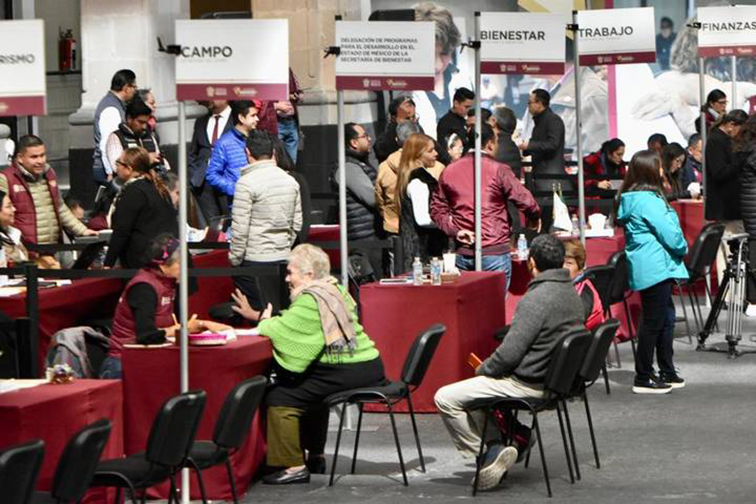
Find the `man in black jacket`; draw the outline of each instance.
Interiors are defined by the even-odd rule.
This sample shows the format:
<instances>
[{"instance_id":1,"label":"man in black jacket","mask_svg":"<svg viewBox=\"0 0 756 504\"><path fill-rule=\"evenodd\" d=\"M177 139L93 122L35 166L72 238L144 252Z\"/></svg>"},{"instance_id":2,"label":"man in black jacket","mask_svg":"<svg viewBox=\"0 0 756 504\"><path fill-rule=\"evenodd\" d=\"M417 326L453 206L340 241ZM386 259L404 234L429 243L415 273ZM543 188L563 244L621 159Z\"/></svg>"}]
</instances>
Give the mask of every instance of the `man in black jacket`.
<instances>
[{"instance_id":1,"label":"man in black jacket","mask_svg":"<svg viewBox=\"0 0 756 504\"><path fill-rule=\"evenodd\" d=\"M532 172L535 176L554 175L565 175L564 155L565 135L565 127L561 118L550 109L550 96L548 92L542 89L537 89L531 92L528 101L528 110L533 117L535 125L529 141L521 143L520 148L525 156L531 156ZM555 183L561 183L563 188L569 191L570 187L565 187L566 180L538 178L528 189L538 191L550 191ZM543 210L543 231L548 233L552 219L552 208L550 204L550 200L538 198Z\"/></svg>"},{"instance_id":2,"label":"man in black jacket","mask_svg":"<svg viewBox=\"0 0 756 504\"><path fill-rule=\"evenodd\" d=\"M478 488L482 490L491 489L498 485L503 475L517 460L519 451L524 452L528 446L527 435L521 436L518 428L513 427L516 447L503 445L495 421L490 418L487 432L482 432L485 411L481 410L468 411L468 407L477 400L495 397L543 397L545 378L553 351L564 337L583 331L585 316L583 306L571 282L569 271L563 268L566 247L554 235L542 235L535 238L531 245L528 266L534 278L516 309L511 327L502 344L477 368L475 377L442 387L435 395L435 403L457 449L466 457L477 457L482 436L490 446L484 458Z\"/></svg>"},{"instance_id":3,"label":"man in black jacket","mask_svg":"<svg viewBox=\"0 0 756 504\"><path fill-rule=\"evenodd\" d=\"M467 124L468 112L472 106L475 98L475 93L469 89L463 87L456 89L453 99L452 108L439 121L437 127L437 144L446 154L446 140L451 133L456 133L465 143L468 137Z\"/></svg>"},{"instance_id":4,"label":"man in black jacket","mask_svg":"<svg viewBox=\"0 0 756 504\"><path fill-rule=\"evenodd\" d=\"M224 197L213 189L205 180L206 171L213 147L218 138L233 127L233 122L230 118L231 110L228 101L217 100L205 103L210 113L195 120L192 138L188 152L188 169L191 188L206 223L211 224L211 219L215 219L223 215L227 203L220 200Z\"/></svg>"},{"instance_id":5,"label":"man in black jacket","mask_svg":"<svg viewBox=\"0 0 756 504\"><path fill-rule=\"evenodd\" d=\"M704 193L706 197L705 214L706 219L725 223L725 231L716 263L717 267L718 281L721 284L726 266L726 262L729 252L726 242L731 235L744 232L741 214L740 197L740 164L733 150L732 139L738 134L740 127L749 118L743 110L733 110L726 114L718 125L712 128L708 136L705 152L706 163L705 168L706 172Z\"/></svg>"},{"instance_id":6,"label":"man in black jacket","mask_svg":"<svg viewBox=\"0 0 756 504\"><path fill-rule=\"evenodd\" d=\"M416 110L415 104L410 95L404 95L393 99L390 103L388 109L390 119L385 131L375 141L373 148L376 158L379 164L385 161L390 155L398 150L402 147L397 138L396 129L399 124L409 121L417 123Z\"/></svg>"}]
</instances>

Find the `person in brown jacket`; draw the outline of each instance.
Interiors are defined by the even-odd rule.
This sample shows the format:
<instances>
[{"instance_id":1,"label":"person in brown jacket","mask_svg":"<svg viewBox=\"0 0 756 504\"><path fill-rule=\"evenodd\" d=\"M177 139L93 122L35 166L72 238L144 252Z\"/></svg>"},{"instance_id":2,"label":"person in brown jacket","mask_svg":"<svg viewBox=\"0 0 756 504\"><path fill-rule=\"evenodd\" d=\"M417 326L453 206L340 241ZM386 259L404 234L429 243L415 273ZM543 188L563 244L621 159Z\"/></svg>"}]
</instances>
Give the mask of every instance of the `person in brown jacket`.
<instances>
[{"instance_id":1,"label":"person in brown jacket","mask_svg":"<svg viewBox=\"0 0 756 504\"><path fill-rule=\"evenodd\" d=\"M383 221L383 229L390 234L399 234L399 218L395 193L397 182L398 170L402 153L402 148L391 154L384 162L379 165L378 173L375 185L375 192L376 208ZM396 127L398 141L401 146L413 134L422 133L421 129L416 122L403 122ZM434 167L427 170L438 180L444 168L443 164L437 161Z\"/></svg>"}]
</instances>

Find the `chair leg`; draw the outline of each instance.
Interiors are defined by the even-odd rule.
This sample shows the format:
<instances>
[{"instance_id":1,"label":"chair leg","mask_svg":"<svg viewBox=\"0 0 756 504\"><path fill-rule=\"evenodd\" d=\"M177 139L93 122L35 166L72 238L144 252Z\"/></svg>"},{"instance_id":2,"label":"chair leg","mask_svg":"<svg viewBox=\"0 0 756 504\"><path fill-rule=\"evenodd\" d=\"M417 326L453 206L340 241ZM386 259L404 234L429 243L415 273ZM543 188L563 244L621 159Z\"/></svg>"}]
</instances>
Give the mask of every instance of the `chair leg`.
<instances>
[{"instance_id":1,"label":"chair leg","mask_svg":"<svg viewBox=\"0 0 756 504\"><path fill-rule=\"evenodd\" d=\"M475 497L477 493L478 488L479 476L481 468L482 468L485 443L485 433L487 429L488 423L489 411L487 410L484 417L483 434L481 438L480 446L478 456L476 460L476 472L474 477L473 484L472 496Z\"/></svg>"},{"instance_id":2,"label":"chair leg","mask_svg":"<svg viewBox=\"0 0 756 504\"><path fill-rule=\"evenodd\" d=\"M363 405L361 402L359 405L359 414L357 427L353 455L351 469L351 474L355 474L357 457L361 430L361 426L363 415Z\"/></svg>"},{"instance_id":3,"label":"chair leg","mask_svg":"<svg viewBox=\"0 0 756 504\"><path fill-rule=\"evenodd\" d=\"M236 491L234 474L233 473L233 469L230 458L226 458L226 462L225 464L228 476L231 491L234 504L238 504L238 497Z\"/></svg>"},{"instance_id":4,"label":"chair leg","mask_svg":"<svg viewBox=\"0 0 756 504\"><path fill-rule=\"evenodd\" d=\"M187 460L194 470L197 476L198 483L200 490L201 499L203 504L208 504L208 502L201 470L194 460L189 457Z\"/></svg>"},{"instance_id":5,"label":"chair leg","mask_svg":"<svg viewBox=\"0 0 756 504\"><path fill-rule=\"evenodd\" d=\"M537 415L534 411L534 424L537 436L537 442L539 446L539 450L541 459L545 482L547 487L548 496L551 498L552 494L545 455L543 443L539 424L537 419Z\"/></svg>"},{"instance_id":6,"label":"chair leg","mask_svg":"<svg viewBox=\"0 0 756 504\"><path fill-rule=\"evenodd\" d=\"M577 480L581 480L581 475L579 467L578 458L576 449L574 441L574 437L573 433L567 404L565 400L562 400L562 405L563 403L566 425L571 449L574 462L574 467L576 478Z\"/></svg>"},{"instance_id":7,"label":"chair leg","mask_svg":"<svg viewBox=\"0 0 756 504\"><path fill-rule=\"evenodd\" d=\"M586 416L594 454L597 469L600 469L600 462L595 435L589 404L587 395L587 391L583 390L583 399L586 412Z\"/></svg>"},{"instance_id":8,"label":"chair leg","mask_svg":"<svg viewBox=\"0 0 756 504\"><path fill-rule=\"evenodd\" d=\"M423 455L417 426L411 399L411 395L408 391L407 399L408 407L409 411L414 434L416 443L422 471L424 474L426 471Z\"/></svg>"},{"instance_id":9,"label":"chair leg","mask_svg":"<svg viewBox=\"0 0 756 504\"><path fill-rule=\"evenodd\" d=\"M615 355L617 363L617 368L620 369L621 369L621 363L619 351L618 347L618 343L615 341L614 340L614 345Z\"/></svg>"},{"instance_id":10,"label":"chair leg","mask_svg":"<svg viewBox=\"0 0 756 504\"><path fill-rule=\"evenodd\" d=\"M404 462L399 439L394 415L392 407L387 400L387 404L396 446L404 483L404 486L408 486L408 481Z\"/></svg>"},{"instance_id":11,"label":"chair leg","mask_svg":"<svg viewBox=\"0 0 756 504\"><path fill-rule=\"evenodd\" d=\"M687 335L690 343L692 344L692 338L690 328L685 301L682 285L678 282L677 283L678 292L680 295L681 303L683 311L683 317L685 325Z\"/></svg>"},{"instance_id":12,"label":"chair leg","mask_svg":"<svg viewBox=\"0 0 756 504\"><path fill-rule=\"evenodd\" d=\"M115 501L113 502L116 504L120 504L121 502L121 487L116 487Z\"/></svg>"},{"instance_id":13,"label":"chair leg","mask_svg":"<svg viewBox=\"0 0 756 504\"><path fill-rule=\"evenodd\" d=\"M525 469L529 468L530 458L532 451L533 450L529 450L525 461ZM531 420L531 435L535 428L535 415L533 412ZM537 442L540 443L540 435L537 439Z\"/></svg>"},{"instance_id":14,"label":"chair leg","mask_svg":"<svg viewBox=\"0 0 756 504\"><path fill-rule=\"evenodd\" d=\"M343 430L344 419L346 414L347 403L343 403L340 418L339 428L337 438L332 465L331 473L329 482L329 486L333 486L334 478L341 438Z\"/></svg>"},{"instance_id":15,"label":"chair leg","mask_svg":"<svg viewBox=\"0 0 756 504\"><path fill-rule=\"evenodd\" d=\"M604 380L606 392L607 396L611 394L610 386L608 376L607 367L605 363L602 366L602 372Z\"/></svg>"},{"instance_id":16,"label":"chair leg","mask_svg":"<svg viewBox=\"0 0 756 504\"><path fill-rule=\"evenodd\" d=\"M175 475L171 474L169 480L170 478L170 490L169 495L168 504L173 504L175 498L177 503L178 503L177 487L176 486Z\"/></svg>"},{"instance_id":17,"label":"chair leg","mask_svg":"<svg viewBox=\"0 0 756 504\"><path fill-rule=\"evenodd\" d=\"M572 467L572 457L568 445L567 440L567 436L565 432L565 428L563 419L562 412L561 404L558 402L556 407L563 444L564 449L568 467L571 484L575 484L575 480L574 473Z\"/></svg>"}]
</instances>

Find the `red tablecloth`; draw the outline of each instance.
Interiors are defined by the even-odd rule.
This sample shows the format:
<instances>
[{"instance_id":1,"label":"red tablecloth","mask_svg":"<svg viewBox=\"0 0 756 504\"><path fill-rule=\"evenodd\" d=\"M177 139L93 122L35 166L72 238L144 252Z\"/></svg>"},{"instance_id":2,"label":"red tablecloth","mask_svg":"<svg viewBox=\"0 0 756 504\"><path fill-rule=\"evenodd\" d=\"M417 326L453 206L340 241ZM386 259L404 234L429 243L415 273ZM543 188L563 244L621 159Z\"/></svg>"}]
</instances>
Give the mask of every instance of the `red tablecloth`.
<instances>
[{"instance_id":1,"label":"red tablecloth","mask_svg":"<svg viewBox=\"0 0 756 504\"><path fill-rule=\"evenodd\" d=\"M677 212L683 232L688 242L689 246L694 242L707 222L704 217L704 207L702 201L686 200L679 200L670 204Z\"/></svg>"},{"instance_id":2,"label":"red tablecloth","mask_svg":"<svg viewBox=\"0 0 756 504\"><path fill-rule=\"evenodd\" d=\"M44 460L37 482L37 490L50 490L59 458L67 442L80 429L102 418L112 421L112 430L102 458L116 458L123 455L123 407L122 384L117 380L77 380L71 384L63 385L44 384L32 388L0 394L0 449L39 438L45 442ZM94 489L89 492L83 502L92 504L106 501L105 489Z\"/></svg>"},{"instance_id":3,"label":"red tablecloth","mask_svg":"<svg viewBox=\"0 0 756 504\"><path fill-rule=\"evenodd\" d=\"M144 450L154 418L162 405L169 397L179 394L180 374L179 347L168 347L145 349L125 349L122 355L124 398L125 439L124 444L126 455ZM261 337L241 337L240 339L221 347L191 347L189 353L190 389L201 389L207 392L207 401L197 439L212 439L213 431L221 406L228 392L238 383L249 378L266 372L272 356L269 340ZM240 495L245 492L256 470L263 460L266 446L261 427L260 415L256 415L249 435L242 447L232 458L237 487ZM226 472L222 465L202 472L209 499L230 499L231 495ZM163 485L152 493L165 499L168 494L168 485ZM200 499L196 478L192 477L192 498Z\"/></svg>"},{"instance_id":4,"label":"red tablecloth","mask_svg":"<svg viewBox=\"0 0 756 504\"><path fill-rule=\"evenodd\" d=\"M621 229L617 229L613 238L589 238L586 242L586 267L606 264L610 257L617 251L624 250L625 244L625 239ZM517 304L526 291L530 276L525 261L513 260L513 277L506 302L507 310L507 323L511 323ZM620 321L619 335L621 339L628 339L630 332L630 322L626 316L622 303L611 306L612 316ZM640 298L638 293L632 293L628 302L632 323L633 335L637 332L638 322L640 318Z\"/></svg>"},{"instance_id":5,"label":"red tablecloth","mask_svg":"<svg viewBox=\"0 0 756 504\"><path fill-rule=\"evenodd\" d=\"M492 336L494 330L503 326L506 320L504 299L505 277L504 273L484 272L466 272L453 283L436 286L381 285L377 283L363 285L360 292L363 325L367 333L375 342L381 354L388 379L399 380L405 358L414 339L424 330L434 323L443 323L447 328L421 386L412 396L416 412L436 412L433 395L441 386L473 376L473 371L467 363L470 352L486 358L497 346ZM406 411L406 405L402 402L399 411Z\"/></svg>"},{"instance_id":6,"label":"red tablecloth","mask_svg":"<svg viewBox=\"0 0 756 504\"><path fill-rule=\"evenodd\" d=\"M44 362L53 334L62 329L79 325L89 320L112 317L125 282L121 279L93 278L78 280L67 286L40 289L39 294L39 365L40 373L44 368ZM231 277L200 277L198 280L199 290L190 297L190 313L197 313L200 318L207 318L209 308L216 303L229 301L233 286ZM223 249L193 256L194 268L211 268L228 267L228 252ZM26 317L26 295L22 294L9 297L0 298L0 311L11 318Z\"/></svg>"}]
</instances>

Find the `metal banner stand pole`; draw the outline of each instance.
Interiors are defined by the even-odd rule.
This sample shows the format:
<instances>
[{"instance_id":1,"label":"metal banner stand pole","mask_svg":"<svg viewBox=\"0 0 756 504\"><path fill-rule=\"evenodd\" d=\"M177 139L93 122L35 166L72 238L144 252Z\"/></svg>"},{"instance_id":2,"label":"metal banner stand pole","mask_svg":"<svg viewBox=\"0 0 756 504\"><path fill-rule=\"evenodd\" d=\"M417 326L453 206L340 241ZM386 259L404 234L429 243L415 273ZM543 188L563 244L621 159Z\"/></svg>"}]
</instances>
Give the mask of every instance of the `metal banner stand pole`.
<instances>
[{"instance_id":1,"label":"metal banner stand pole","mask_svg":"<svg viewBox=\"0 0 756 504\"><path fill-rule=\"evenodd\" d=\"M732 97L730 101L731 105L731 109L735 109L740 108L741 105L738 100L737 83L737 56L731 56L731 67L732 89Z\"/></svg>"},{"instance_id":2,"label":"metal banner stand pole","mask_svg":"<svg viewBox=\"0 0 756 504\"><path fill-rule=\"evenodd\" d=\"M338 158L339 176L338 184L339 190L339 213L340 235L340 257L341 279L344 289L348 290L348 247L347 234L346 189L345 158L344 107L344 90L337 90L337 97Z\"/></svg>"},{"instance_id":3,"label":"metal banner stand pole","mask_svg":"<svg viewBox=\"0 0 756 504\"><path fill-rule=\"evenodd\" d=\"M578 187L579 218L578 219L580 240L584 246L586 242L585 229L586 216L584 182L584 173L582 143L582 121L581 98L580 73L580 67L578 43L579 36L578 23L578 11L574 10L572 20L573 24L569 27L573 34L573 67L575 91L576 123L576 153L578 165L578 177L577 181Z\"/></svg>"},{"instance_id":4,"label":"metal banner stand pole","mask_svg":"<svg viewBox=\"0 0 756 504\"><path fill-rule=\"evenodd\" d=\"M475 107L474 183L474 223L475 241L474 245L475 261L475 271L482 271L482 201L481 178L482 152L482 142L481 91L482 87L481 78L480 29L480 12L475 12L475 35L476 39L475 43L471 45L475 52L475 90L476 94Z\"/></svg>"},{"instance_id":5,"label":"metal banner stand pole","mask_svg":"<svg viewBox=\"0 0 756 504\"><path fill-rule=\"evenodd\" d=\"M189 253L187 241L188 194L187 175L186 122L185 101L178 101L178 171L180 198L179 203L179 230L180 250L179 302L180 310L179 316L180 330L180 390L183 394L189 390L188 335L188 263ZM183 504L190 504L190 490L189 469L183 469L181 476L181 496Z\"/></svg>"}]
</instances>

